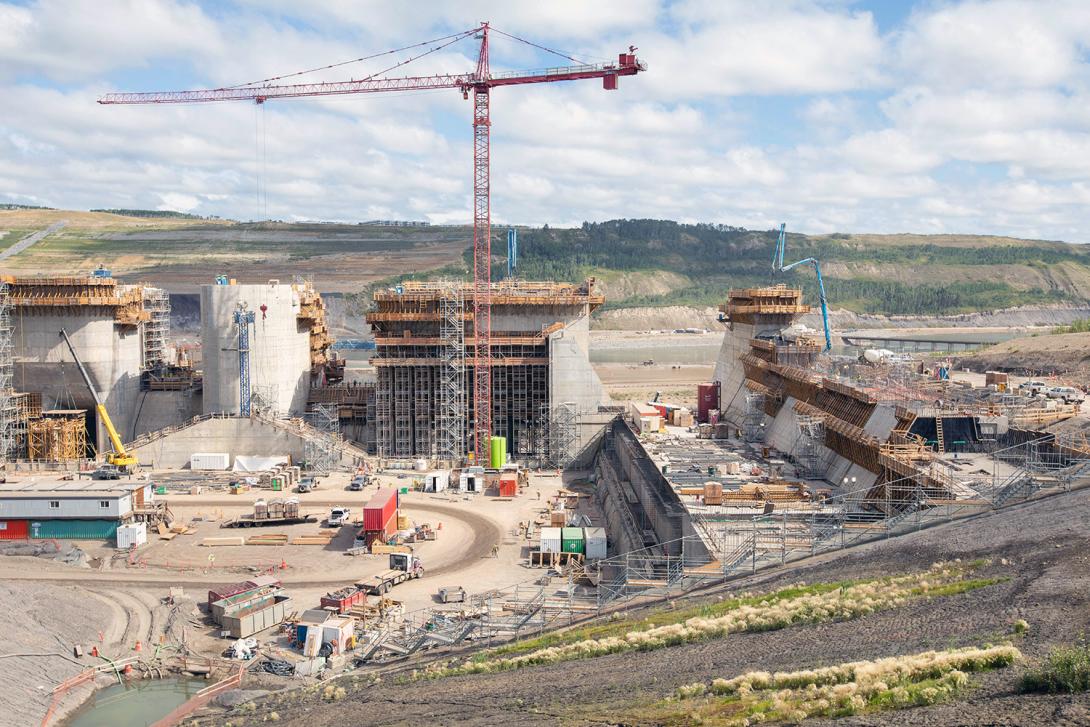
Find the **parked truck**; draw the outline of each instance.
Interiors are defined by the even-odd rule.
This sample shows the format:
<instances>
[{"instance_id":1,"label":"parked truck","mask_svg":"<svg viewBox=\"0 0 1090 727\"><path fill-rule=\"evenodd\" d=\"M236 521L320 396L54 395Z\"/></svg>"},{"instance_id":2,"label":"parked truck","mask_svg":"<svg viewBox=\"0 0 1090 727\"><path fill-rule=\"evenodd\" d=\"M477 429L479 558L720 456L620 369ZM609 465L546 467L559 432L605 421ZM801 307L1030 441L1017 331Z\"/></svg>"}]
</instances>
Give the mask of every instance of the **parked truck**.
<instances>
[{"instance_id":1,"label":"parked truck","mask_svg":"<svg viewBox=\"0 0 1090 727\"><path fill-rule=\"evenodd\" d=\"M365 584L370 595L382 595L388 592L392 587L409 580L423 577L424 569L421 560L412 553L389 553L389 570L374 576Z\"/></svg>"}]
</instances>

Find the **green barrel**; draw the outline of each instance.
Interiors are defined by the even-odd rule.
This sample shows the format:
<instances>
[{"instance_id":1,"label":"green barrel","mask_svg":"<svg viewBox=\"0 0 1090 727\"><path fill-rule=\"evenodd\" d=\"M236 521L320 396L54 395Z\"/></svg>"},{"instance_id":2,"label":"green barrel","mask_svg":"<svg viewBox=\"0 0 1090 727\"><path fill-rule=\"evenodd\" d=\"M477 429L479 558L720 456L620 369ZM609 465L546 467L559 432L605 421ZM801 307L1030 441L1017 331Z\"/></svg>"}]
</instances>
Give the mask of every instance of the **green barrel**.
<instances>
[{"instance_id":1,"label":"green barrel","mask_svg":"<svg viewBox=\"0 0 1090 727\"><path fill-rule=\"evenodd\" d=\"M506 451L506 437L492 436L490 442L490 469L499 469L503 467L507 460Z\"/></svg>"},{"instance_id":2,"label":"green barrel","mask_svg":"<svg viewBox=\"0 0 1090 727\"><path fill-rule=\"evenodd\" d=\"M562 552L573 553L585 553L585 547L584 532L582 528L564 527L561 531L561 548Z\"/></svg>"}]
</instances>

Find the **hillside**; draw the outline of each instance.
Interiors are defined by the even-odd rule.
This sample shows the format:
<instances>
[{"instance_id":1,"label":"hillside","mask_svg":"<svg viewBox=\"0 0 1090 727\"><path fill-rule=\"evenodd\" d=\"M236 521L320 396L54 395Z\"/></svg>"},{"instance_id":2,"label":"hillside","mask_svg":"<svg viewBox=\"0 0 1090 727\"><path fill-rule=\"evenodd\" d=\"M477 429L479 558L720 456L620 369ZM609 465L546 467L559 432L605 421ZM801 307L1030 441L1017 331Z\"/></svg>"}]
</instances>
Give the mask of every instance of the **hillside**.
<instances>
[{"instance_id":1,"label":"hillside","mask_svg":"<svg viewBox=\"0 0 1090 727\"><path fill-rule=\"evenodd\" d=\"M792 625L758 623L733 633L602 655L589 651L551 664L546 653L518 668L413 680L422 662L390 667L378 682L365 672L330 681L325 686L273 694L232 710L196 720L193 724L249 726L272 720L288 725L338 724L365 713L369 724L667 724L741 724L740 698L704 696L678 701L678 689L753 672L808 670L850 662L1009 642L1022 654L1013 664L992 670L979 669L939 699L894 702L877 697L868 705L833 711L842 720L812 719L804 724L903 725L1086 724L1090 717L1088 693L1063 695L1019 694L1020 678L1056 646L1077 643L1090 611L1085 529L1069 515L1090 504L1090 490L1079 490L833 554L736 581L726 588L653 606L634 606L620 615L548 640L553 645L676 623L696 613L706 620L748 601L754 604L747 619L757 620L761 608L786 610L791 600L825 592L849 603L852 584L873 584L915 573L927 578L906 597L883 605L879 596L857 614L807 617ZM527 653L546 641L538 638L505 648L506 653ZM464 665L469 654L443 660ZM766 692L774 702L788 697L774 691ZM944 574L954 574L955 582L943 586Z\"/></svg>"},{"instance_id":2,"label":"hillside","mask_svg":"<svg viewBox=\"0 0 1090 727\"><path fill-rule=\"evenodd\" d=\"M466 276L473 230L464 226L399 227L306 223L247 223L46 210L0 210L0 250L62 219L67 226L4 263L6 272L79 273L104 264L125 280L154 280L174 292L191 292L220 272L244 280L289 279L296 275L312 278L323 292L355 293L405 277ZM1081 246L1058 242L969 235L890 235L842 234L811 236L788 234L787 261L813 256L822 261L830 307L852 313L935 316L1026 306L1085 306L1090 297L1090 254ZM600 318L621 329L639 323L610 311L677 306L691 322L706 320L730 287L767 283L775 231L753 231L721 225L688 225L656 220L617 220L571 228L519 228L520 278L575 280L597 276L608 300ZM807 265L777 278L803 287L811 301L817 298L815 275ZM493 243L495 275L505 270L506 230L496 228Z\"/></svg>"}]
</instances>

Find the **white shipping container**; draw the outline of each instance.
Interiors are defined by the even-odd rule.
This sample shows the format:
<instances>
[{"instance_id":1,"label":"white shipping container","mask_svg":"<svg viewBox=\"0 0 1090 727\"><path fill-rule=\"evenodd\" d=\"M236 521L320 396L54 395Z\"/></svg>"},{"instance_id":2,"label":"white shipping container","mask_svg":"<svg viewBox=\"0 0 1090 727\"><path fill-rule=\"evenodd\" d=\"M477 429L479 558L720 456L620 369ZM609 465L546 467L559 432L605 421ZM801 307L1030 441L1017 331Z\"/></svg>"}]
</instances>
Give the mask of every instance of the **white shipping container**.
<instances>
[{"instance_id":1,"label":"white shipping container","mask_svg":"<svg viewBox=\"0 0 1090 727\"><path fill-rule=\"evenodd\" d=\"M586 560L592 560L603 559L607 557L607 539L606 530L601 527L589 527L584 529L584 535L586 547Z\"/></svg>"},{"instance_id":2,"label":"white shipping container","mask_svg":"<svg viewBox=\"0 0 1090 727\"><path fill-rule=\"evenodd\" d=\"M117 528L116 537L117 547L121 549L127 549L133 546L139 546L147 543L147 525L143 522L122 525Z\"/></svg>"},{"instance_id":3,"label":"white shipping container","mask_svg":"<svg viewBox=\"0 0 1090 727\"><path fill-rule=\"evenodd\" d=\"M190 464L191 470L228 470L231 466L231 459L229 453L192 453L190 460Z\"/></svg>"},{"instance_id":4,"label":"white shipping container","mask_svg":"<svg viewBox=\"0 0 1090 727\"><path fill-rule=\"evenodd\" d=\"M561 543L561 528L557 527L545 527L541 529L541 541L540 550L544 553L558 553L562 552Z\"/></svg>"}]
</instances>

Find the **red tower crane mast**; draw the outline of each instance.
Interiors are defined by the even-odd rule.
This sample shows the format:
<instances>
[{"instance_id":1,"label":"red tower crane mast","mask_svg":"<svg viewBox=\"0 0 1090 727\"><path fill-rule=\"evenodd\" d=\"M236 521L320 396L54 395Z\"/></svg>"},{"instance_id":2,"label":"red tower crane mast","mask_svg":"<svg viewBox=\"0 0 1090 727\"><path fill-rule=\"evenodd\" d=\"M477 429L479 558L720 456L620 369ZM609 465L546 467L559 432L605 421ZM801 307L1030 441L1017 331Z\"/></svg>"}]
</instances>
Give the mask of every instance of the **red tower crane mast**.
<instances>
[{"instance_id":1,"label":"red tower crane mast","mask_svg":"<svg viewBox=\"0 0 1090 727\"><path fill-rule=\"evenodd\" d=\"M491 27L485 22L478 27L442 38L356 60L365 60L442 41L439 45L370 76L347 81L291 84L275 84L270 82L311 72L304 71L237 86L201 90L109 93L97 100L101 104L175 104L247 100L260 104L273 99L451 88L460 90L465 98L473 97L473 223L474 227L473 310L475 345L473 358L474 448L476 462L487 461L491 428L491 324L490 133L489 101L491 88L528 84L601 78L604 90L616 90L619 76L630 76L646 69L646 65L637 59L634 46L619 54L617 62L567 66L492 74L489 67L489 30L569 59L574 59ZM470 36L480 40L476 69L470 73L421 76L387 77L385 73Z\"/></svg>"}]
</instances>

